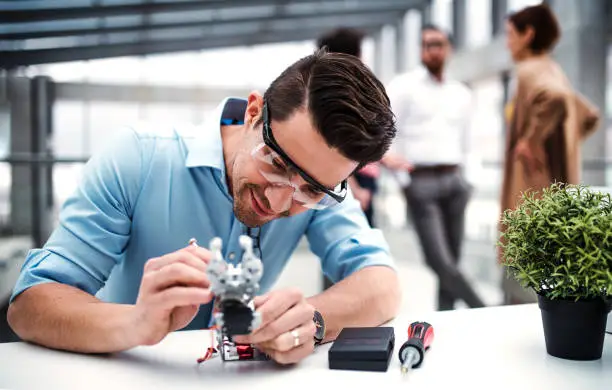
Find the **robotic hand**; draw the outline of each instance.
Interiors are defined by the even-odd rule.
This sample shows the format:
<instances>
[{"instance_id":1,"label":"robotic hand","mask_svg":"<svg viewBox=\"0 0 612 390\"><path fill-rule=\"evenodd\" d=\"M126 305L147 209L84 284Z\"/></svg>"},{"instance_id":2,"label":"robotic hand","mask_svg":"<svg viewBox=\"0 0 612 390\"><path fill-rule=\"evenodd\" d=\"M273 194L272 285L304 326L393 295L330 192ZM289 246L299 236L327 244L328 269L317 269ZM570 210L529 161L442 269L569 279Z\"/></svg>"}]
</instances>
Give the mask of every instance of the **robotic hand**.
<instances>
[{"instance_id":1,"label":"robotic hand","mask_svg":"<svg viewBox=\"0 0 612 390\"><path fill-rule=\"evenodd\" d=\"M263 265L260 259L253 254L253 247L252 238L242 234L239 239L244 253L241 263L236 265L225 262L222 255L222 240L217 237L210 241L210 249L213 255L207 269L207 273L210 283L210 288L217 300L218 309L215 315L215 320L223 335L227 336L231 340L231 336L247 334L260 325L261 319L260 314L255 312L252 301L259 289L259 284L263 271Z\"/></svg>"}]
</instances>

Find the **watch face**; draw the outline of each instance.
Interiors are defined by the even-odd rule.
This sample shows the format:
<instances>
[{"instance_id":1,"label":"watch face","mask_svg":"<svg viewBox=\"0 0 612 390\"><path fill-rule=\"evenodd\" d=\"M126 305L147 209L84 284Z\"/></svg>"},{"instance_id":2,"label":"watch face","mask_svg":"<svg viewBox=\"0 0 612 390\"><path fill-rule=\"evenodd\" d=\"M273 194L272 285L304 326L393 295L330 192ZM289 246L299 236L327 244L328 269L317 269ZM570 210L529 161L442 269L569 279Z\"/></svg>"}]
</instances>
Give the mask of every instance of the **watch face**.
<instances>
[{"instance_id":1,"label":"watch face","mask_svg":"<svg viewBox=\"0 0 612 390\"><path fill-rule=\"evenodd\" d=\"M317 342L321 342L324 338L325 334L325 324L322 316L319 312L315 310L313 320L316 326L315 339Z\"/></svg>"}]
</instances>

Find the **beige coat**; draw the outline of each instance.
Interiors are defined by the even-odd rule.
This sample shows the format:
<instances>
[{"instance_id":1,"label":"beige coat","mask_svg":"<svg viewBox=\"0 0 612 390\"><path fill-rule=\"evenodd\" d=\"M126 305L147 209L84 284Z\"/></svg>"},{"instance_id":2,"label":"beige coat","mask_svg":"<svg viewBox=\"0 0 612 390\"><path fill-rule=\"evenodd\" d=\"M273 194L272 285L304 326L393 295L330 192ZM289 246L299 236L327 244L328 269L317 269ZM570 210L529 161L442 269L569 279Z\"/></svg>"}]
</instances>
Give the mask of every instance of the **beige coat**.
<instances>
[{"instance_id":1,"label":"beige coat","mask_svg":"<svg viewBox=\"0 0 612 390\"><path fill-rule=\"evenodd\" d=\"M513 102L514 108L508 128L505 147L505 160L503 170L503 181L501 195L501 210L515 208L523 191L532 190L538 191L556 181L571 184L580 184L581 155L580 150L583 140L595 131L599 124L599 111L586 99L574 90L559 65L548 57L539 57L519 63L516 68L517 86ZM527 141L540 169L530 171L522 160L515 158L514 149L518 141Z\"/></svg>"},{"instance_id":2,"label":"beige coat","mask_svg":"<svg viewBox=\"0 0 612 390\"><path fill-rule=\"evenodd\" d=\"M511 104L505 148L505 160L503 168L503 180L501 192L501 211L515 208L520 199L521 194L526 191L539 191L555 182L574 184L580 183L581 158L580 147L585 138L594 132L599 124L599 111L586 99L574 90L559 65L546 55L521 62L516 66L516 90ZM514 281L504 280L504 289L506 294L514 297L515 303L533 302L536 295L522 291ZM515 145L526 141L537 163L537 169L530 169L528 165L515 154Z\"/></svg>"}]
</instances>

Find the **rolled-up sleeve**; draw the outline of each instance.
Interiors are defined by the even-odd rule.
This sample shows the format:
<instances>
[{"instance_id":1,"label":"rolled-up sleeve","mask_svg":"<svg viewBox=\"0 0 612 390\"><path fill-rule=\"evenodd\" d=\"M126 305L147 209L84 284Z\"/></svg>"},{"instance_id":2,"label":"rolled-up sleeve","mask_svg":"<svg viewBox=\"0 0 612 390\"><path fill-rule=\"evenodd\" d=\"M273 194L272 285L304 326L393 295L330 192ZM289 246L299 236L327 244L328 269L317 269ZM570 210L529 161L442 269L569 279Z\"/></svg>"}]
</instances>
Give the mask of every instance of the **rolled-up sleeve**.
<instances>
[{"instance_id":1,"label":"rolled-up sleeve","mask_svg":"<svg viewBox=\"0 0 612 390\"><path fill-rule=\"evenodd\" d=\"M118 134L101 153L95 155L86 164L81 178L76 190L63 205L59 217L59 223L43 248L32 249L28 254L10 299L12 302L20 293L33 286L43 283L56 282L73 286L93 295L103 286L114 266L121 261L130 235L132 211L139 194L143 177L146 173L145 152L137 134L132 129L125 129Z\"/></svg>"},{"instance_id":2,"label":"rolled-up sleeve","mask_svg":"<svg viewBox=\"0 0 612 390\"><path fill-rule=\"evenodd\" d=\"M311 251L320 259L323 272L334 284L357 271L369 266L385 266L396 269L387 243L381 231L370 227L356 200L351 196L337 206L314 212L313 216L306 233Z\"/></svg>"}]
</instances>

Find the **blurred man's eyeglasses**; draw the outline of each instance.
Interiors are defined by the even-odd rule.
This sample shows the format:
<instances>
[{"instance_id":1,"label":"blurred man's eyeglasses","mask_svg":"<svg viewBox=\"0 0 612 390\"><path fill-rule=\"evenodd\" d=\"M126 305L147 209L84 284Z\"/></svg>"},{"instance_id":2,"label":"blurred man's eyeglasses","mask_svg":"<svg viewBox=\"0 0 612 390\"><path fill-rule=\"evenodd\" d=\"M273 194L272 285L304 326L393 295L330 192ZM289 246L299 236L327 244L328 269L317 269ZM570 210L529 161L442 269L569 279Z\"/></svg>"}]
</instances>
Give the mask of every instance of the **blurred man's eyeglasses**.
<instances>
[{"instance_id":1,"label":"blurred man's eyeglasses","mask_svg":"<svg viewBox=\"0 0 612 390\"><path fill-rule=\"evenodd\" d=\"M442 49L442 48L446 47L446 42L442 41L423 41L422 44L422 48L426 50L435 49Z\"/></svg>"},{"instance_id":2,"label":"blurred man's eyeglasses","mask_svg":"<svg viewBox=\"0 0 612 390\"><path fill-rule=\"evenodd\" d=\"M254 148L251 154L260 174L273 185L293 188L293 199L302 206L311 209L320 210L339 203L345 199L347 192L347 179L343 180L336 188L330 189L319 183L290 159L277 143L273 136L269 121L268 105L264 102L263 113L263 142ZM298 185L294 181L296 173L302 177L306 184Z\"/></svg>"}]
</instances>

